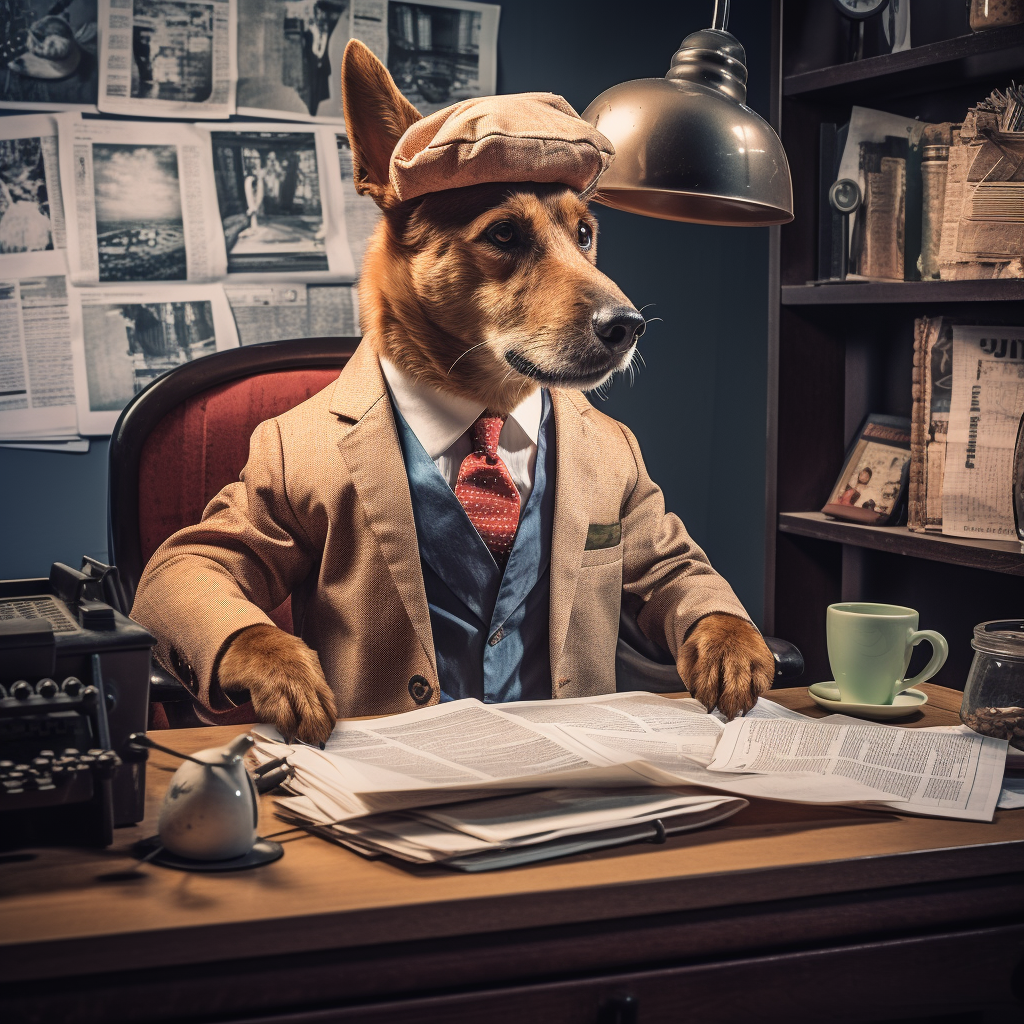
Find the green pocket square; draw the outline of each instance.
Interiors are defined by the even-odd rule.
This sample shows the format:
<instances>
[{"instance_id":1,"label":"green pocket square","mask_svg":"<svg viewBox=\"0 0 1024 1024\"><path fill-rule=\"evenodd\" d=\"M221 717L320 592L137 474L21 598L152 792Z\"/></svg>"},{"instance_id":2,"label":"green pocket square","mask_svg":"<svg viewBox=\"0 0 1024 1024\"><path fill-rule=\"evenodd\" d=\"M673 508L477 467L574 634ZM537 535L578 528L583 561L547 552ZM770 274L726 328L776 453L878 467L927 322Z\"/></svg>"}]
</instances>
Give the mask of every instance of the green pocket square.
<instances>
[{"instance_id":1,"label":"green pocket square","mask_svg":"<svg viewBox=\"0 0 1024 1024\"><path fill-rule=\"evenodd\" d=\"M611 524L589 524L585 546L585 550L592 550L613 547L619 544L621 537L621 525L619 521Z\"/></svg>"}]
</instances>

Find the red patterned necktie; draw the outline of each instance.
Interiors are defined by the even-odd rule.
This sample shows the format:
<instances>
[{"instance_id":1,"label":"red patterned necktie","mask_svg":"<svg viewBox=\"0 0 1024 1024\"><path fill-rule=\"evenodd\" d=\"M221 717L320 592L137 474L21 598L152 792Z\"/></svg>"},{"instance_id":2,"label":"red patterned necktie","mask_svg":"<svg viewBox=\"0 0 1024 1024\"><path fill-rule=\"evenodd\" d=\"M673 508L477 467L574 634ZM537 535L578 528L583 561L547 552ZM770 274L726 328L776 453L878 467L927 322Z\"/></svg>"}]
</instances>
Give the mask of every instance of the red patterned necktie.
<instances>
[{"instance_id":1,"label":"red patterned necktie","mask_svg":"<svg viewBox=\"0 0 1024 1024\"><path fill-rule=\"evenodd\" d=\"M483 415L477 419L470 429L473 450L461 464L455 489L455 493L472 523L491 552L499 566L504 569L511 551L519 522L521 497L506 466L497 454L498 438L506 417Z\"/></svg>"}]
</instances>

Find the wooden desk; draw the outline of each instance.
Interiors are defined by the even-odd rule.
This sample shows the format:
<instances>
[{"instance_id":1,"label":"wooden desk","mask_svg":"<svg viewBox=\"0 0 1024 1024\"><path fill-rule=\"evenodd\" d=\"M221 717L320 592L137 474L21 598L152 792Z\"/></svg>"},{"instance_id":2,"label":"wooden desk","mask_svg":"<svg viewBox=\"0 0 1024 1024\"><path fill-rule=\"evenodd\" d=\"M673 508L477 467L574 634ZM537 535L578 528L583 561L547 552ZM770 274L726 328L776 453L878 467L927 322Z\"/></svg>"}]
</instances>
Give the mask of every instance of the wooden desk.
<instances>
[{"instance_id":1,"label":"wooden desk","mask_svg":"<svg viewBox=\"0 0 1024 1024\"><path fill-rule=\"evenodd\" d=\"M283 860L258 870L220 875L189 874L135 863L126 851L136 839L152 834L172 759L156 753L150 763L147 819L140 828L120 830L109 851L49 850L0 858L0 1020L113 1024L132 1021L395 1022L624 1022L777 1020L815 1022L876 1021L980 1011L972 1021L1019 1019L1024 1006L1024 811L998 812L994 823L983 824L757 801L722 825L672 839L663 846L642 845L478 876L370 861L312 836L289 840ZM954 724L960 694L927 685L931 703L913 724ZM188 751L225 742L237 727L164 733L167 742ZM782 704L810 714L819 713L802 688L772 694ZM639 999L639 1016L632 1018L609 1003L628 993ZM264 797L262 833L282 829Z\"/></svg>"}]
</instances>

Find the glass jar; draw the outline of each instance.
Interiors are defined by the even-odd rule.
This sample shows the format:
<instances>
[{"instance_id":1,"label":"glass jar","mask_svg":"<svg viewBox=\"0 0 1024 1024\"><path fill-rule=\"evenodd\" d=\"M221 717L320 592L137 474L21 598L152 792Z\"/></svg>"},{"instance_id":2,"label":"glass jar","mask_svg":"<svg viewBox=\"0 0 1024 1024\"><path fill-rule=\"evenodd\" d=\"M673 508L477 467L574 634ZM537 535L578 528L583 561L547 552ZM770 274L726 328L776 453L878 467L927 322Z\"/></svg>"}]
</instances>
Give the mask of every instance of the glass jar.
<instances>
[{"instance_id":1,"label":"glass jar","mask_svg":"<svg viewBox=\"0 0 1024 1024\"><path fill-rule=\"evenodd\" d=\"M1024 619L982 622L975 627L972 644L975 654L965 688L960 714L962 722L976 732L1009 740L1011 746L1024 750Z\"/></svg>"},{"instance_id":2,"label":"glass jar","mask_svg":"<svg viewBox=\"0 0 1024 1024\"><path fill-rule=\"evenodd\" d=\"M970 0L969 13L969 21L971 30L976 32L994 28L1021 24L1024 20L1024 0Z\"/></svg>"}]
</instances>

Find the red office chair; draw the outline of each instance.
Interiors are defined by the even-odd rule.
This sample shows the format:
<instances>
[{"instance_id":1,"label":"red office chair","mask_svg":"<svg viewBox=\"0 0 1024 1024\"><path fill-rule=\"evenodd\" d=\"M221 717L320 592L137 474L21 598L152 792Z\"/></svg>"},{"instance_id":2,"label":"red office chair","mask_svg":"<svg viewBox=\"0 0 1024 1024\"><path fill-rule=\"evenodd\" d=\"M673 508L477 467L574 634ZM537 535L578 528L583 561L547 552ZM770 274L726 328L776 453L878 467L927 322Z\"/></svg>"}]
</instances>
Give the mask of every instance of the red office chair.
<instances>
[{"instance_id":1,"label":"red office chair","mask_svg":"<svg viewBox=\"0 0 1024 1024\"><path fill-rule=\"evenodd\" d=\"M130 606L142 573L151 555L173 532L199 521L208 502L225 485L237 479L248 457L250 435L259 423L287 411L331 384L354 351L359 338L323 338L272 342L222 352L183 365L156 379L127 405L114 428L109 447L108 536L110 562L118 567ZM199 725L188 690L156 665L151 677L151 728ZM290 599L270 614L279 627L293 632Z\"/></svg>"}]
</instances>

